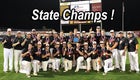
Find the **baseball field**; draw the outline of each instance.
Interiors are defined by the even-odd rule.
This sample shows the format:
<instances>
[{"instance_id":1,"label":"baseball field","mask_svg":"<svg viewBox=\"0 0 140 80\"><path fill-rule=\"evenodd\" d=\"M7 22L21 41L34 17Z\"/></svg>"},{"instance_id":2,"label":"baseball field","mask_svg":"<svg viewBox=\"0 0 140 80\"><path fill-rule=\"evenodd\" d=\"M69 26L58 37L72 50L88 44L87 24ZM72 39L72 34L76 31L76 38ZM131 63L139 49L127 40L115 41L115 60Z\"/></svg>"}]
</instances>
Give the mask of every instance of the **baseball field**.
<instances>
[{"instance_id":1,"label":"baseball field","mask_svg":"<svg viewBox=\"0 0 140 80\"><path fill-rule=\"evenodd\" d=\"M38 76L32 76L31 78L27 78L25 75L26 74L16 73L14 71L12 72L4 73L3 70L3 48L1 44L0 45L0 80L140 80L140 73L136 74L138 73L133 72L129 72L129 60L127 56L126 67L126 72L120 72L116 70L113 71L108 73L107 75L103 76L102 73L104 72L100 72L98 73L94 71L88 72L90 73L85 73L85 71L83 70L78 71L80 72L75 73L74 70L74 69L71 71L69 71L65 73L64 73L62 68L61 72L56 72L58 73L53 72L50 70L46 72L43 72L41 71ZM140 53L140 47L139 49L139 55ZM140 38L138 39L139 41L140 44ZM140 59L140 54L139 56L139 61ZM140 61L139 62L140 64Z\"/></svg>"}]
</instances>

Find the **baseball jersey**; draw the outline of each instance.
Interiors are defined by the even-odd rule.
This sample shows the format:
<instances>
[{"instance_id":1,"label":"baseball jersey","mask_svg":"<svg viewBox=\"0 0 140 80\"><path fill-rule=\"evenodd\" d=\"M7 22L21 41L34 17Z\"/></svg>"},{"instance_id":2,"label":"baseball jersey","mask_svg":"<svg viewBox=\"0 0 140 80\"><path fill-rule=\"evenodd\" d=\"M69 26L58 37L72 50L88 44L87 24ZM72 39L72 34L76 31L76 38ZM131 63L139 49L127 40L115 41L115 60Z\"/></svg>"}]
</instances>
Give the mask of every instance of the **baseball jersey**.
<instances>
[{"instance_id":1,"label":"baseball jersey","mask_svg":"<svg viewBox=\"0 0 140 80\"><path fill-rule=\"evenodd\" d=\"M3 43L6 39L6 43L2 46L5 48L9 48L8 49L12 48L12 36L10 36L6 35L6 37L5 35L2 41Z\"/></svg>"},{"instance_id":2,"label":"baseball jersey","mask_svg":"<svg viewBox=\"0 0 140 80\"><path fill-rule=\"evenodd\" d=\"M116 37L115 36L113 37L109 37L108 39L108 43L109 47L113 47L116 42L118 43L118 41Z\"/></svg>"},{"instance_id":3,"label":"baseball jersey","mask_svg":"<svg viewBox=\"0 0 140 80\"><path fill-rule=\"evenodd\" d=\"M91 48L91 51L95 52L94 53L94 55L92 52L91 56L91 59L95 59L98 58L98 49L96 48Z\"/></svg>"},{"instance_id":4,"label":"baseball jersey","mask_svg":"<svg viewBox=\"0 0 140 80\"><path fill-rule=\"evenodd\" d=\"M42 48L39 49L36 47L35 46L33 56L34 60L38 60L41 61L41 58ZM37 51L39 54L36 54Z\"/></svg>"},{"instance_id":5,"label":"baseball jersey","mask_svg":"<svg viewBox=\"0 0 140 80\"><path fill-rule=\"evenodd\" d=\"M61 52L60 48L54 48L53 51L53 55L58 51L60 52L55 56L53 57L56 58L61 58Z\"/></svg>"},{"instance_id":6,"label":"baseball jersey","mask_svg":"<svg viewBox=\"0 0 140 80\"><path fill-rule=\"evenodd\" d=\"M30 52L21 59L27 61L31 62L30 54L32 56L34 53L33 49L31 50L30 51ZM26 47L22 52L22 54L26 53L28 50Z\"/></svg>"},{"instance_id":7,"label":"baseball jersey","mask_svg":"<svg viewBox=\"0 0 140 80\"><path fill-rule=\"evenodd\" d=\"M48 51L46 50L42 50L42 51L41 55L45 55L50 53L49 49ZM47 58L43 58L40 60L44 61L48 61L49 59L49 57L45 57Z\"/></svg>"},{"instance_id":8,"label":"baseball jersey","mask_svg":"<svg viewBox=\"0 0 140 80\"><path fill-rule=\"evenodd\" d=\"M118 48L118 50L124 50L125 46L128 46L128 40L124 37L123 37L119 39Z\"/></svg>"},{"instance_id":9,"label":"baseball jersey","mask_svg":"<svg viewBox=\"0 0 140 80\"><path fill-rule=\"evenodd\" d=\"M15 46L14 45L14 49L18 50L22 50L23 48L23 46L21 44L23 41L24 40L23 37L15 37L14 41L12 42L15 43L19 42L19 44Z\"/></svg>"},{"instance_id":10,"label":"baseball jersey","mask_svg":"<svg viewBox=\"0 0 140 80\"><path fill-rule=\"evenodd\" d=\"M67 48L67 50L64 56L65 58L69 60L73 60L73 58L74 52L72 48Z\"/></svg>"},{"instance_id":11,"label":"baseball jersey","mask_svg":"<svg viewBox=\"0 0 140 80\"><path fill-rule=\"evenodd\" d=\"M130 37L132 38L128 38L128 52L134 52L136 50L136 46L138 43L138 39L137 41L136 37Z\"/></svg>"}]
</instances>

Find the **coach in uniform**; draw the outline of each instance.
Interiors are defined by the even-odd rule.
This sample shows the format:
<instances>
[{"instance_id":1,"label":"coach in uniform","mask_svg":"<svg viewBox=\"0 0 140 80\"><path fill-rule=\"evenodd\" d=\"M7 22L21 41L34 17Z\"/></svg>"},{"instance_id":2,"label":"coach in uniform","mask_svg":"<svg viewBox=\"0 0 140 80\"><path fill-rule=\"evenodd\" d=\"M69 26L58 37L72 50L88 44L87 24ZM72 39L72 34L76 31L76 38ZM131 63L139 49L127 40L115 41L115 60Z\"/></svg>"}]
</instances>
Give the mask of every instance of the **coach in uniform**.
<instances>
[{"instance_id":1,"label":"coach in uniform","mask_svg":"<svg viewBox=\"0 0 140 80\"><path fill-rule=\"evenodd\" d=\"M128 42L127 38L124 37L124 34L121 30L119 33L119 37L118 50L119 59L121 60L119 60L120 66L120 70L124 72L125 71L126 57L126 52L128 44Z\"/></svg>"},{"instance_id":2,"label":"coach in uniform","mask_svg":"<svg viewBox=\"0 0 140 80\"><path fill-rule=\"evenodd\" d=\"M23 47L21 44L23 42L23 38L21 32L22 31L17 31L17 34L13 42L14 52L14 64L15 72L18 73L19 69L18 64L20 67L21 70L21 62L22 58L21 55Z\"/></svg>"},{"instance_id":3,"label":"coach in uniform","mask_svg":"<svg viewBox=\"0 0 140 80\"><path fill-rule=\"evenodd\" d=\"M9 70L12 71L13 69L13 52L12 43L12 39L11 30L12 32L11 28L8 28L7 31L7 35L5 36L4 37L2 41L2 44L4 48L4 62L3 71L6 72L8 71L8 59L9 61Z\"/></svg>"},{"instance_id":4,"label":"coach in uniform","mask_svg":"<svg viewBox=\"0 0 140 80\"><path fill-rule=\"evenodd\" d=\"M136 73L139 73L139 69L138 56L138 41L131 31L129 31L127 32L128 42L128 53L130 64L130 73L132 71L136 71Z\"/></svg>"}]
</instances>

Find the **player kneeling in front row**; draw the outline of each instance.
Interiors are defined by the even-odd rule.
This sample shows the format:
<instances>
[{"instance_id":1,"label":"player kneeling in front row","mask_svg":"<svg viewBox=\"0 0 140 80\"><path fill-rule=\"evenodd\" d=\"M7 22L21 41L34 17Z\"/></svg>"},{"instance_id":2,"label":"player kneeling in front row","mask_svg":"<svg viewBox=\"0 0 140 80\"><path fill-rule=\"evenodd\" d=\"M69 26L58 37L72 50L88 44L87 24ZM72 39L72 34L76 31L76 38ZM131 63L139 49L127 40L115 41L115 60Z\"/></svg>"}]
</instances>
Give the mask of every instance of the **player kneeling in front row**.
<instances>
[{"instance_id":1,"label":"player kneeling in front row","mask_svg":"<svg viewBox=\"0 0 140 80\"><path fill-rule=\"evenodd\" d=\"M32 62L33 70L33 75L37 76L38 75L37 72L39 72L41 60L41 54L42 50L41 46L42 48L42 44L43 43L39 42L37 43L37 47L34 48L33 58L34 58Z\"/></svg>"},{"instance_id":2,"label":"player kneeling in front row","mask_svg":"<svg viewBox=\"0 0 140 80\"><path fill-rule=\"evenodd\" d=\"M69 43L67 45L67 49L66 47L63 53L64 58L65 56L64 63L64 67L65 71L63 72L67 72L67 71L72 69L72 62L74 58L74 54L73 51L74 53L72 45Z\"/></svg>"},{"instance_id":3,"label":"player kneeling in front row","mask_svg":"<svg viewBox=\"0 0 140 80\"><path fill-rule=\"evenodd\" d=\"M103 65L104 71L103 75L106 75L108 71L110 71L114 69L114 66L112 66L112 60L111 55L112 57L112 52L106 49L108 48L105 47L105 43L102 41L100 41L100 45L101 47L100 51L102 62L103 60Z\"/></svg>"},{"instance_id":4,"label":"player kneeling in front row","mask_svg":"<svg viewBox=\"0 0 140 80\"><path fill-rule=\"evenodd\" d=\"M33 60L33 55L32 57L33 53L33 47L31 43L28 45L28 49L25 48L22 53L23 60L22 61L22 66L26 67L25 68L26 74L28 78L32 76L30 76L31 70L31 60Z\"/></svg>"},{"instance_id":5,"label":"player kneeling in front row","mask_svg":"<svg viewBox=\"0 0 140 80\"><path fill-rule=\"evenodd\" d=\"M42 65L43 71L47 71L48 64L51 63L52 64L52 68L54 72L55 71L54 67L55 69L55 61L52 54L50 53L50 49L49 44L46 44L45 46L45 50L43 50L42 55Z\"/></svg>"}]
</instances>

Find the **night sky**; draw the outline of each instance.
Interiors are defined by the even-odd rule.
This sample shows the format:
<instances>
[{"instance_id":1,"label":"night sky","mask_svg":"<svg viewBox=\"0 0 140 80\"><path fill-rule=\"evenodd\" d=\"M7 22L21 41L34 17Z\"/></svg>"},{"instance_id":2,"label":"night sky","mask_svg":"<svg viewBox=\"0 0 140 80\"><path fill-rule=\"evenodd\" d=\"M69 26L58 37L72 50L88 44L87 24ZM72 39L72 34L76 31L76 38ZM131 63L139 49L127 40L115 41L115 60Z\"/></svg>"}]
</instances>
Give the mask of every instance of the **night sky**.
<instances>
[{"instance_id":1,"label":"night sky","mask_svg":"<svg viewBox=\"0 0 140 80\"><path fill-rule=\"evenodd\" d=\"M48 11L48 12L52 10L59 12L59 0L1 0L0 5L0 29L5 29L3 28L11 27L15 29L32 29L30 28L42 29L42 26L46 26L48 28L53 28L59 31L59 27L60 21L33 21L31 18L33 9L37 8L37 9L41 10L42 8L44 11ZM109 15L107 20L105 21L103 21L103 28L107 30L113 29L118 30L122 29L121 28L121 20L122 6L121 4L122 0L102 0L103 2L103 11L109 12L108 13ZM125 3L125 30L140 30L140 8L140 0L126 0ZM110 20L110 13L112 9L115 9L114 20ZM92 24L89 25L92 26Z\"/></svg>"}]
</instances>

